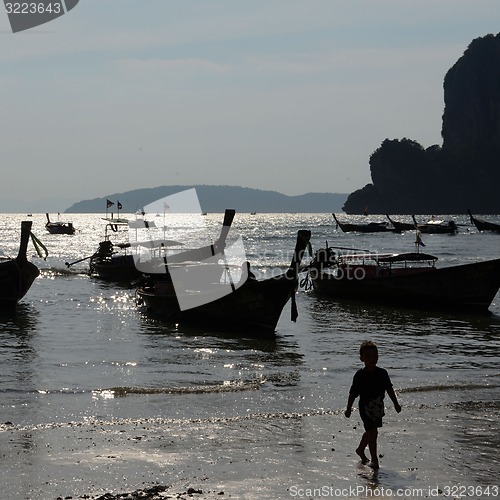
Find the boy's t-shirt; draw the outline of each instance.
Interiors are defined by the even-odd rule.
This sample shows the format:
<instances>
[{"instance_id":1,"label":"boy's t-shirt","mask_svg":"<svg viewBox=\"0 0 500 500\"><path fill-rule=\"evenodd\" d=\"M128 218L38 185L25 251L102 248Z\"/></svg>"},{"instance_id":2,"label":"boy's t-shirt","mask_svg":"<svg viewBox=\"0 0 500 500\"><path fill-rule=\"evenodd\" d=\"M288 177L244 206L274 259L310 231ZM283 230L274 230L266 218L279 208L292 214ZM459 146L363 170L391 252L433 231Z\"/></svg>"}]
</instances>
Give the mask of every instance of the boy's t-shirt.
<instances>
[{"instance_id":1,"label":"boy's t-shirt","mask_svg":"<svg viewBox=\"0 0 500 500\"><path fill-rule=\"evenodd\" d=\"M376 366L374 370L368 371L361 369L356 372L353 378L353 382L349 392L355 397L360 397L359 406L368 417L372 420L380 419L384 414L384 404L383 402L386 390L392 387L392 383L386 370Z\"/></svg>"}]
</instances>

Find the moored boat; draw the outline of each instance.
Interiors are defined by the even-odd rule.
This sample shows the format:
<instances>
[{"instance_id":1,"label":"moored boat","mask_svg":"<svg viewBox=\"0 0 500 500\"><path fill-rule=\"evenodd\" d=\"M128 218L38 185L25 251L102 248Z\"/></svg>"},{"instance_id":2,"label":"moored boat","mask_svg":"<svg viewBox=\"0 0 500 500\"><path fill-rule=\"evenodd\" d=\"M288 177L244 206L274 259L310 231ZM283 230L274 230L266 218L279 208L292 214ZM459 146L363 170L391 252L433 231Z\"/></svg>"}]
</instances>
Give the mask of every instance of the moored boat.
<instances>
[{"instance_id":1,"label":"moored boat","mask_svg":"<svg viewBox=\"0 0 500 500\"><path fill-rule=\"evenodd\" d=\"M111 235L119 233L121 229L128 230L128 219L114 219L106 218L105 233L104 240L99 243L98 248L94 254L89 257L89 275L97 277L106 280L120 282L131 281L140 277L141 275L134 263L134 258L132 254L127 251L131 244L125 243L113 243L111 240Z\"/></svg>"},{"instance_id":2,"label":"moored boat","mask_svg":"<svg viewBox=\"0 0 500 500\"><path fill-rule=\"evenodd\" d=\"M469 215L471 223L476 227L478 231L490 231L500 233L500 224L495 223L487 221L483 219L473 216L469 208L467 211Z\"/></svg>"},{"instance_id":3,"label":"moored boat","mask_svg":"<svg viewBox=\"0 0 500 500\"><path fill-rule=\"evenodd\" d=\"M116 233L120 226L127 226L127 222L111 222L106 227L105 238L99 245L98 249L89 259L89 271L91 275L111 281L132 281L142 277L144 273L153 272L155 267L165 269L165 263L179 263L196 260L201 260L216 253L219 248L223 248L229 231L235 215L235 209L226 209L220 236L214 244L198 248L185 250L181 242L166 239L141 241L131 241L124 243L112 243L108 232L109 228ZM142 250L148 251L148 259L141 261ZM150 223L146 223L146 228L152 227Z\"/></svg>"},{"instance_id":4,"label":"moored boat","mask_svg":"<svg viewBox=\"0 0 500 500\"><path fill-rule=\"evenodd\" d=\"M399 254L380 254L368 252L339 252L332 246L317 251L310 268L310 276L316 293L343 299L352 299L375 303L381 302L396 306L416 307L430 309L452 309L460 311L487 311L500 287L500 259L496 259L440 268L436 267L437 257L419 252Z\"/></svg>"},{"instance_id":5,"label":"moored boat","mask_svg":"<svg viewBox=\"0 0 500 500\"><path fill-rule=\"evenodd\" d=\"M407 231L416 230L415 223L410 223L397 221L393 219L388 215L386 215L387 218L394 228L395 232L400 233Z\"/></svg>"},{"instance_id":6,"label":"moored boat","mask_svg":"<svg viewBox=\"0 0 500 500\"><path fill-rule=\"evenodd\" d=\"M71 235L75 233L75 229L72 222L63 222L59 221L55 222L51 222L50 218L48 213L46 213L47 222L45 226L47 230L51 234L66 234Z\"/></svg>"},{"instance_id":7,"label":"moored boat","mask_svg":"<svg viewBox=\"0 0 500 500\"><path fill-rule=\"evenodd\" d=\"M28 243L32 225L32 221L23 221L21 224L21 232L20 243L17 257L13 259L5 259L0 260L0 308L4 309L13 309L18 302L25 296L35 279L39 274L38 268L32 263L28 261L26 256Z\"/></svg>"},{"instance_id":8,"label":"moored boat","mask_svg":"<svg viewBox=\"0 0 500 500\"><path fill-rule=\"evenodd\" d=\"M159 275L150 275L148 279L136 292L140 304L144 304L148 312L175 322L198 323L215 328L228 329L237 333L243 332L257 335L274 333L283 309L289 300L292 299L292 320L296 321L297 313L294 297L298 284L298 277L300 264L311 235L310 231L300 230L297 235L297 239L292 260L287 271L277 276L261 280L256 279L247 267L237 283L233 282L227 268L223 269L211 285L203 289L190 290L186 286L182 291L170 281L166 281Z\"/></svg>"},{"instance_id":9,"label":"moored boat","mask_svg":"<svg viewBox=\"0 0 500 500\"><path fill-rule=\"evenodd\" d=\"M432 234L456 234L458 230L457 224L452 220L447 221L439 219L435 219L433 215L426 223L418 223L414 215L412 215L413 220L416 227L421 233Z\"/></svg>"},{"instance_id":10,"label":"moored boat","mask_svg":"<svg viewBox=\"0 0 500 500\"><path fill-rule=\"evenodd\" d=\"M350 223L340 222L337 217L335 213L331 213L338 227L344 232L360 232L364 233L385 232L393 232L395 231L393 226L386 222L369 222L361 224L355 223Z\"/></svg>"}]
</instances>

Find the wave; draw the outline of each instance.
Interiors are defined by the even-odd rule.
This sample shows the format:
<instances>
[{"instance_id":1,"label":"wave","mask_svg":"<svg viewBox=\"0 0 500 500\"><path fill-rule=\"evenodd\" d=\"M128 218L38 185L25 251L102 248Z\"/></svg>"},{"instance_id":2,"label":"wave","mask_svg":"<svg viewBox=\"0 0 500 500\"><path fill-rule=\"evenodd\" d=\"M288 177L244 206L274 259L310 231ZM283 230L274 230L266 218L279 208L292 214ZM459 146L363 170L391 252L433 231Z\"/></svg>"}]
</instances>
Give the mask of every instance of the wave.
<instances>
[{"instance_id":1,"label":"wave","mask_svg":"<svg viewBox=\"0 0 500 500\"><path fill-rule=\"evenodd\" d=\"M210 385L167 387L151 387L121 386L97 389L39 389L26 391L15 389L8 389L0 391L0 393L14 393L46 395L70 395L91 393L95 397L109 398L122 397L130 395L144 395L165 394L174 395L227 393L234 392L259 390L262 385L267 381L259 380L257 381L237 381L231 382L225 381L221 383Z\"/></svg>"},{"instance_id":2,"label":"wave","mask_svg":"<svg viewBox=\"0 0 500 500\"><path fill-rule=\"evenodd\" d=\"M41 277L46 278L54 278L60 276L66 277L67 276L84 274L88 274L88 271L82 271L82 269L71 269L67 267L63 267L62 263L61 266L55 265L50 265L46 267L39 267Z\"/></svg>"},{"instance_id":3,"label":"wave","mask_svg":"<svg viewBox=\"0 0 500 500\"><path fill-rule=\"evenodd\" d=\"M224 382L220 384L185 387L131 387L125 386L113 387L105 389L100 389L92 391L94 395L106 397L124 397L130 395L172 394L174 395L197 394L207 394L258 390L265 381L252 381L244 382L240 381L234 382Z\"/></svg>"},{"instance_id":4,"label":"wave","mask_svg":"<svg viewBox=\"0 0 500 500\"><path fill-rule=\"evenodd\" d=\"M500 384L482 383L484 384L470 384L457 383L453 384L443 384L423 386L419 386L415 387L398 389L397 392L400 393L428 392L433 392L450 391L457 390L461 391L483 389L495 389L500 387Z\"/></svg>"},{"instance_id":5,"label":"wave","mask_svg":"<svg viewBox=\"0 0 500 500\"><path fill-rule=\"evenodd\" d=\"M225 381L209 385L152 387L128 386L119 386L107 388L93 389L64 389L48 390L38 389L34 391L27 391L29 394L35 392L41 395L66 394L70 395L90 393L95 397L109 398L124 397L131 395L149 395L162 394L175 395L198 394L212 394L251 391L259 390L263 384L269 381L273 381L273 376L266 379L244 381ZM436 392L451 391L485 390L496 389L500 388L500 382L494 381L486 383L458 383L446 384L426 385L411 387L398 388L396 392L401 393ZM26 392L15 389L0 391L4 393L11 392ZM500 374L494 374L487 378L500 378Z\"/></svg>"},{"instance_id":6,"label":"wave","mask_svg":"<svg viewBox=\"0 0 500 500\"><path fill-rule=\"evenodd\" d=\"M345 409L336 409L338 410L320 408L299 412L258 413L229 417L216 417L185 419L167 418L153 417L155 418L140 418L130 419L124 418L107 420L91 417L85 418L81 421L57 422L52 422L29 425L16 425L11 422L0 423L0 432L10 431L31 432L39 430L46 430L64 428L89 427L141 426L148 425L156 425L164 427L177 424L214 424L238 422L257 420L289 420L328 415L343 415Z\"/></svg>"}]
</instances>

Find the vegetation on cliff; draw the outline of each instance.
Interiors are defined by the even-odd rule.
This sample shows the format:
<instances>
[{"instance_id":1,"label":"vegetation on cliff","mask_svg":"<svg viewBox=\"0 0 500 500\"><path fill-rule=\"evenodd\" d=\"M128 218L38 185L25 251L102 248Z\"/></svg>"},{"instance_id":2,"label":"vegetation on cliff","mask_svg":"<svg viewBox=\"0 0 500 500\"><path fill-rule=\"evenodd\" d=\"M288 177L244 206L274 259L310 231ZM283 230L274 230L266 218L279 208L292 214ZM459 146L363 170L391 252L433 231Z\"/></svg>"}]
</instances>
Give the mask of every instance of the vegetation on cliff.
<instances>
[{"instance_id":1,"label":"vegetation on cliff","mask_svg":"<svg viewBox=\"0 0 500 500\"><path fill-rule=\"evenodd\" d=\"M464 213L468 207L476 213L500 213L500 199L498 192L500 181L500 34L491 34L472 41L463 55L446 74L444 80L444 109L442 127L443 146L436 145L426 148L411 139L386 139L369 158L372 183L350 194L343 208L346 213L362 214L367 208L372 213L396 213L401 214L424 213Z\"/></svg>"}]
</instances>

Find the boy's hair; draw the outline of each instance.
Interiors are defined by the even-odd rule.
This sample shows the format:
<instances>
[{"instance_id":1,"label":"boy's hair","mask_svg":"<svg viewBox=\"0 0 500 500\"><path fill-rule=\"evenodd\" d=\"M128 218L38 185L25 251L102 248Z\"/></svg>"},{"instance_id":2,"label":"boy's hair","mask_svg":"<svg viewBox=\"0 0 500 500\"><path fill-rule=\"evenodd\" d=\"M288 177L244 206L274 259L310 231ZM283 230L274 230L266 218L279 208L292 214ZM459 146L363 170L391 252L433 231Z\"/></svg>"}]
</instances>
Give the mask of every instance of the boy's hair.
<instances>
[{"instance_id":1,"label":"boy's hair","mask_svg":"<svg viewBox=\"0 0 500 500\"><path fill-rule=\"evenodd\" d=\"M370 341L364 341L361 345L359 350L360 356L367 351L371 350L375 350L378 354L378 348L376 344L374 342Z\"/></svg>"}]
</instances>

